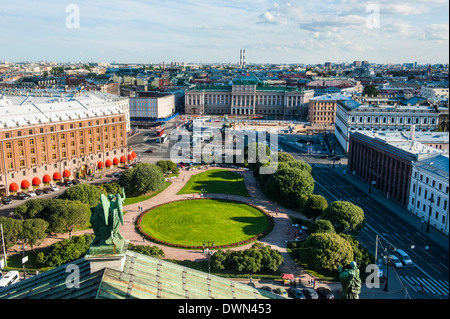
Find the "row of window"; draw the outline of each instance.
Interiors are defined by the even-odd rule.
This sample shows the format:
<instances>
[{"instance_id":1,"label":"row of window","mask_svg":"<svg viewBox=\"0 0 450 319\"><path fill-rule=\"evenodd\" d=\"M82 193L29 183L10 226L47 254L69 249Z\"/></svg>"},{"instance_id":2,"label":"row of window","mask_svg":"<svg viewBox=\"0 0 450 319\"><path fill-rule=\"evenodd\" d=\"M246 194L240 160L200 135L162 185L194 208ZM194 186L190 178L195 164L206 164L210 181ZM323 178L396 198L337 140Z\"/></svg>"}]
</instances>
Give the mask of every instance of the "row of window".
<instances>
[{"instance_id":1,"label":"row of window","mask_svg":"<svg viewBox=\"0 0 450 319\"><path fill-rule=\"evenodd\" d=\"M436 121L436 118L432 118L428 119L427 117L418 118L420 117L413 118L409 117L407 118L406 119L406 124L422 124L426 125L428 124L435 125ZM373 123L393 124L397 124L397 118L395 117L390 117L389 119L386 117L382 117L380 121L380 117L373 117ZM353 116L351 118L351 123L372 123L372 119L369 115L364 122L364 117L360 116L358 119L358 122L356 121L357 117ZM403 117L399 117L398 120L398 124L404 124L405 122Z\"/></svg>"}]
</instances>

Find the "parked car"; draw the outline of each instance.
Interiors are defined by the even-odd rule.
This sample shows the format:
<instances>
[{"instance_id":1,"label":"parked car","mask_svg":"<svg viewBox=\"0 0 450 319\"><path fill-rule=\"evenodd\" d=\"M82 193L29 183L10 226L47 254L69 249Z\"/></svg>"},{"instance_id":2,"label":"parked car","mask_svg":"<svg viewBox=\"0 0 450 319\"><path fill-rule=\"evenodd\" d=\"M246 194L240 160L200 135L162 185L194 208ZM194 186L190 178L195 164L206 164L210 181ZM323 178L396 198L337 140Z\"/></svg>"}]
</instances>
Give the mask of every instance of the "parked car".
<instances>
[{"instance_id":1,"label":"parked car","mask_svg":"<svg viewBox=\"0 0 450 319\"><path fill-rule=\"evenodd\" d=\"M23 193L18 193L17 196L19 199L25 200L30 198L31 196L26 193L22 192Z\"/></svg>"},{"instance_id":2,"label":"parked car","mask_svg":"<svg viewBox=\"0 0 450 319\"><path fill-rule=\"evenodd\" d=\"M271 287L267 286L263 286L259 289L265 290L271 292L273 292L273 289Z\"/></svg>"},{"instance_id":3,"label":"parked car","mask_svg":"<svg viewBox=\"0 0 450 319\"><path fill-rule=\"evenodd\" d=\"M60 189L56 186L52 186L51 188L50 186L50 190L54 192L58 191Z\"/></svg>"},{"instance_id":4,"label":"parked car","mask_svg":"<svg viewBox=\"0 0 450 319\"><path fill-rule=\"evenodd\" d=\"M74 186L75 185L82 183L79 181L81 180L75 179L72 181Z\"/></svg>"},{"instance_id":5,"label":"parked car","mask_svg":"<svg viewBox=\"0 0 450 319\"><path fill-rule=\"evenodd\" d=\"M398 257L394 255L390 255L389 258L390 263L393 267L397 268L401 268L403 265L399 258ZM388 260L385 260L385 264L387 261Z\"/></svg>"},{"instance_id":6,"label":"parked car","mask_svg":"<svg viewBox=\"0 0 450 319\"><path fill-rule=\"evenodd\" d=\"M144 152L146 153L151 153L155 152L151 149L149 149Z\"/></svg>"},{"instance_id":7,"label":"parked car","mask_svg":"<svg viewBox=\"0 0 450 319\"><path fill-rule=\"evenodd\" d=\"M28 195L31 197L36 197L37 195L34 191L30 191L29 193L28 191Z\"/></svg>"},{"instance_id":8,"label":"parked car","mask_svg":"<svg viewBox=\"0 0 450 319\"><path fill-rule=\"evenodd\" d=\"M52 190L50 188L46 188L43 190L44 194L48 194L51 193Z\"/></svg>"},{"instance_id":9,"label":"parked car","mask_svg":"<svg viewBox=\"0 0 450 319\"><path fill-rule=\"evenodd\" d=\"M44 193L43 190L39 189L38 188L35 192L37 196L39 196L43 194Z\"/></svg>"},{"instance_id":10,"label":"parked car","mask_svg":"<svg viewBox=\"0 0 450 319\"><path fill-rule=\"evenodd\" d=\"M277 288L273 290L273 292L282 296L287 297L287 293L285 289L283 288Z\"/></svg>"},{"instance_id":11,"label":"parked car","mask_svg":"<svg viewBox=\"0 0 450 319\"><path fill-rule=\"evenodd\" d=\"M70 180L66 180L64 184L65 186L69 187L73 185L73 182Z\"/></svg>"},{"instance_id":12,"label":"parked car","mask_svg":"<svg viewBox=\"0 0 450 319\"><path fill-rule=\"evenodd\" d=\"M288 288L288 293L292 298L297 299L305 299L305 296L301 290L297 288L290 288L289 290Z\"/></svg>"},{"instance_id":13,"label":"parked car","mask_svg":"<svg viewBox=\"0 0 450 319\"><path fill-rule=\"evenodd\" d=\"M3 288L7 287L18 282L19 280L19 275L18 271L10 271L1 279L0 280L0 289Z\"/></svg>"},{"instance_id":14,"label":"parked car","mask_svg":"<svg viewBox=\"0 0 450 319\"><path fill-rule=\"evenodd\" d=\"M317 158L322 159L326 159L329 157L326 155L321 155Z\"/></svg>"},{"instance_id":15,"label":"parked car","mask_svg":"<svg viewBox=\"0 0 450 319\"><path fill-rule=\"evenodd\" d=\"M3 197L2 199L2 203L6 205L10 204L12 203L12 199L9 197Z\"/></svg>"},{"instance_id":16,"label":"parked car","mask_svg":"<svg viewBox=\"0 0 450 319\"><path fill-rule=\"evenodd\" d=\"M303 290L303 294L304 294L306 299L317 299L319 298L317 292L312 288L304 288Z\"/></svg>"},{"instance_id":17,"label":"parked car","mask_svg":"<svg viewBox=\"0 0 450 319\"><path fill-rule=\"evenodd\" d=\"M120 177L120 172L116 172L111 175L116 178Z\"/></svg>"},{"instance_id":18,"label":"parked car","mask_svg":"<svg viewBox=\"0 0 450 319\"><path fill-rule=\"evenodd\" d=\"M332 294L331 290L325 287L320 287L316 289L316 291L320 299L334 299L334 295Z\"/></svg>"}]
</instances>

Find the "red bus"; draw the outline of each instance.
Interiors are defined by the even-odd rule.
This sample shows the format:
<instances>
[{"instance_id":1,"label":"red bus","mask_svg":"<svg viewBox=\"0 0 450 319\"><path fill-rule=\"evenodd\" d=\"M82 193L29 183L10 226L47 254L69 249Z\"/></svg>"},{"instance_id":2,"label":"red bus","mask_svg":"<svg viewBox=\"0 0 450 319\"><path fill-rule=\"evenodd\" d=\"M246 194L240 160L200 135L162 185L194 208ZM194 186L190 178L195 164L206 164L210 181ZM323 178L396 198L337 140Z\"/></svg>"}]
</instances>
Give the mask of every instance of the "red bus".
<instances>
[{"instance_id":1,"label":"red bus","mask_svg":"<svg viewBox=\"0 0 450 319\"><path fill-rule=\"evenodd\" d=\"M156 132L156 136L162 136L164 133L164 129L160 129Z\"/></svg>"}]
</instances>

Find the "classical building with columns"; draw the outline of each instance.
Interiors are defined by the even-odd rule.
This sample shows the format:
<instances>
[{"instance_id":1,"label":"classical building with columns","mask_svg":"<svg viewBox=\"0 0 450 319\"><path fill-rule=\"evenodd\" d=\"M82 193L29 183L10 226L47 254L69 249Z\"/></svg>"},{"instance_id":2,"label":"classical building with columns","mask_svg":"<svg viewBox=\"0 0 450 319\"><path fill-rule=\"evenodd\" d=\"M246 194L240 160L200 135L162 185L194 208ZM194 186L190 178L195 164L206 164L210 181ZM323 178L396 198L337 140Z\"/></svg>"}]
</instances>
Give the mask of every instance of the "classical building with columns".
<instances>
[{"instance_id":1,"label":"classical building with columns","mask_svg":"<svg viewBox=\"0 0 450 319\"><path fill-rule=\"evenodd\" d=\"M267 86L254 75L246 73L248 75L242 75L237 78L225 86L198 86L187 91L185 95L185 108L186 114L196 115L215 114L224 114L249 116L254 115L274 115L285 116L306 117L308 114L308 100L314 96L314 91L288 87L275 87Z\"/></svg>"}]
</instances>

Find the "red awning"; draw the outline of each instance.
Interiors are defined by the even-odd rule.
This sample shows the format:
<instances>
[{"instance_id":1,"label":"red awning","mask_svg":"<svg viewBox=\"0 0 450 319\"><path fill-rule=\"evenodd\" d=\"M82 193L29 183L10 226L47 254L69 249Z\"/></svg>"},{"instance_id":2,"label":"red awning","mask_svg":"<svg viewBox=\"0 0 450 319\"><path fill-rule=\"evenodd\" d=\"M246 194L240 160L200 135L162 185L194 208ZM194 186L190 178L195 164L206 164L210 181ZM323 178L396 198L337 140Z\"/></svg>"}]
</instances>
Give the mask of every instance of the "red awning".
<instances>
[{"instance_id":1,"label":"red awning","mask_svg":"<svg viewBox=\"0 0 450 319\"><path fill-rule=\"evenodd\" d=\"M9 189L10 191L14 192L18 190L19 188L19 186L15 183L14 182L10 184Z\"/></svg>"},{"instance_id":2,"label":"red awning","mask_svg":"<svg viewBox=\"0 0 450 319\"><path fill-rule=\"evenodd\" d=\"M106 167L109 167L113 165L111 161L111 160L108 159L108 161L107 159L105 163Z\"/></svg>"},{"instance_id":3,"label":"red awning","mask_svg":"<svg viewBox=\"0 0 450 319\"><path fill-rule=\"evenodd\" d=\"M41 180L37 177L34 177L32 181L32 185L35 186L39 186L41 184Z\"/></svg>"},{"instance_id":4,"label":"red awning","mask_svg":"<svg viewBox=\"0 0 450 319\"><path fill-rule=\"evenodd\" d=\"M104 163L101 161L99 162L98 163L98 168L100 169L104 167Z\"/></svg>"},{"instance_id":5,"label":"red awning","mask_svg":"<svg viewBox=\"0 0 450 319\"><path fill-rule=\"evenodd\" d=\"M114 158L113 160L113 164L116 165L118 165L120 162L118 158Z\"/></svg>"},{"instance_id":6,"label":"red awning","mask_svg":"<svg viewBox=\"0 0 450 319\"><path fill-rule=\"evenodd\" d=\"M294 275L292 274L283 274L282 277L282 279L287 280L292 280L294 279Z\"/></svg>"},{"instance_id":7,"label":"red awning","mask_svg":"<svg viewBox=\"0 0 450 319\"><path fill-rule=\"evenodd\" d=\"M51 177L47 174L43 176L43 182L46 183L50 183L51 181Z\"/></svg>"},{"instance_id":8,"label":"red awning","mask_svg":"<svg viewBox=\"0 0 450 319\"><path fill-rule=\"evenodd\" d=\"M135 158L137 157L137 154L133 151L131 154L132 157Z\"/></svg>"},{"instance_id":9,"label":"red awning","mask_svg":"<svg viewBox=\"0 0 450 319\"><path fill-rule=\"evenodd\" d=\"M128 161L132 161L133 159L132 155L130 153L127 157Z\"/></svg>"},{"instance_id":10,"label":"red awning","mask_svg":"<svg viewBox=\"0 0 450 319\"><path fill-rule=\"evenodd\" d=\"M120 159L121 164L122 163L125 163L127 160L123 155Z\"/></svg>"},{"instance_id":11,"label":"red awning","mask_svg":"<svg viewBox=\"0 0 450 319\"><path fill-rule=\"evenodd\" d=\"M63 175L65 178L72 176L71 175L70 171L68 170L64 170Z\"/></svg>"},{"instance_id":12,"label":"red awning","mask_svg":"<svg viewBox=\"0 0 450 319\"><path fill-rule=\"evenodd\" d=\"M30 182L27 180L23 180L21 183L21 188L24 189L28 189L30 186Z\"/></svg>"},{"instance_id":13,"label":"red awning","mask_svg":"<svg viewBox=\"0 0 450 319\"><path fill-rule=\"evenodd\" d=\"M60 173L59 172L55 172L53 175L53 180L61 180L62 178Z\"/></svg>"}]
</instances>

